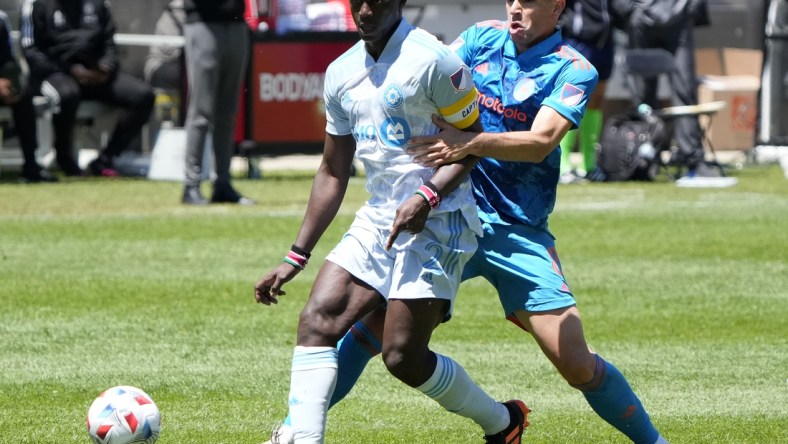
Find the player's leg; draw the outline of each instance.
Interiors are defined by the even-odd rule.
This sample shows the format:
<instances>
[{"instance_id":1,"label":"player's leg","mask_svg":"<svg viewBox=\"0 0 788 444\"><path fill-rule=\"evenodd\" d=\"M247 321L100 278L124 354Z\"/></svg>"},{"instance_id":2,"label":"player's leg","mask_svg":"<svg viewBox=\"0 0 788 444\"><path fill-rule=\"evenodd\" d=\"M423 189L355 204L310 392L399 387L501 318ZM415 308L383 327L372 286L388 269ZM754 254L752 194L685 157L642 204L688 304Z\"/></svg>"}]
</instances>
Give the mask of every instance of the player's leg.
<instances>
[{"instance_id":1,"label":"player's leg","mask_svg":"<svg viewBox=\"0 0 788 444\"><path fill-rule=\"evenodd\" d=\"M309 443L323 443L325 438L326 415L329 401L335 386L338 366L337 340L362 316L378 307L382 300L378 292L335 263L326 261L317 276L310 297L299 318L297 345L293 354L289 403L292 430L296 442Z\"/></svg>"},{"instance_id":2,"label":"player's leg","mask_svg":"<svg viewBox=\"0 0 788 444\"><path fill-rule=\"evenodd\" d=\"M329 404L329 408L344 399L358 380L370 359L382 352L381 340L386 312L384 308L380 308L365 316L362 320L355 323L339 342L338 347L338 356L339 372L336 387Z\"/></svg>"},{"instance_id":3,"label":"player's leg","mask_svg":"<svg viewBox=\"0 0 788 444\"><path fill-rule=\"evenodd\" d=\"M479 240L479 249L466 268L466 277L480 275L495 283L504 310L517 325L532 333L544 353L568 382L582 391L591 406L600 416L635 442L653 444L659 437L642 405L618 370L591 352L585 340L579 314L572 294L565 280L552 236L546 231L524 226L489 225L485 226L486 235Z\"/></svg>"},{"instance_id":4,"label":"player's leg","mask_svg":"<svg viewBox=\"0 0 788 444\"><path fill-rule=\"evenodd\" d=\"M380 353L382 349L381 342L385 317L385 309L380 308L366 315L363 319L355 323L340 341L337 346L338 354L338 365L336 385L328 405L329 409L342 400L347 395L358 380L369 361ZM277 444L293 444L293 433L289 414L273 432ZM272 444L271 440L263 444Z\"/></svg>"},{"instance_id":5,"label":"player's leg","mask_svg":"<svg viewBox=\"0 0 788 444\"><path fill-rule=\"evenodd\" d=\"M460 212L432 215L424 230L412 239L402 238L404 247L400 248L396 245L396 258L385 322L383 340L383 357L385 365L393 375L408 385L418 389L450 411L471 419L481 426L486 435L495 435L503 431L503 436L490 436L488 442L518 442L527 423L527 409L521 401L514 401L505 405L497 402L475 384L460 365L448 357L437 354L428 348L433 328L449 318L464 266L475 250L476 238ZM501 441L507 435L509 440Z\"/></svg>"},{"instance_id":6,"label":"player's leg","mask_svg":"<svg viewBox=\"0 0 788 444\"><path fill-rule=\"evenodd\" d=\"M442 320L449 305L449 301L437 299L410 299L406 300L389 300L383 339L383 360L390 373L406 384L417 389L437 402L447 410L472 420L481 426L485 435L494 435L508 428L511 422L509 410L504 404L498 403L473 382L462 367L451 358L432 352L428 346L432 331ZM525 418L517 416L515 425L520 425Z\"/></svg>"},{"instance_id":7,"label":"player's leg","mask_svg":"<svg viewBox=\"0 0 788 444\"><path fill-rule=\"evenodd\" d=\"M520 311L515 313L518 319L530 331L545 354L568 383L582 392L588 402L597 414L636 443L651 444L659 442L660 436L638 398L623 375L610 363L590 351L584 338L582 325L577 308L575 306L541 313Z\"/></svg>"}]
</instances>

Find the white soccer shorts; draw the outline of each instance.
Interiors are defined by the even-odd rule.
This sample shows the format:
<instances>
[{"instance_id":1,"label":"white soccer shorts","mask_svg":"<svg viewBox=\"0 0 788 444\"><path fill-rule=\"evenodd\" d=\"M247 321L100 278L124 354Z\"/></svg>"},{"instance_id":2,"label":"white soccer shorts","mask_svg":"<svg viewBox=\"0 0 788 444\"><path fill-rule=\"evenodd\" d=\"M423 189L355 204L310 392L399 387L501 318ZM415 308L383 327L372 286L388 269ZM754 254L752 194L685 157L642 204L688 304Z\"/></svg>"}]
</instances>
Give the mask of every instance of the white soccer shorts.
<instances>
[{"instance_id":1,"label":"white soccer shorts","mask_svg":"<svg viewBox=\"0 0 788 444\"><path fill-rule=\"evenodd\" d=\"M449 300L451 305L446 320L450 317L461 278L463 267L472 256L477 246L476 236L468 226L460 211L432 214L423 231L417 234L401 233L390 250L386 251L384 246L391 230L381 230L362 216L358 216L337 246L328 254L327 259L377 290L386 299L411 299L434 298Z\"/></svg>"}]
</instances>

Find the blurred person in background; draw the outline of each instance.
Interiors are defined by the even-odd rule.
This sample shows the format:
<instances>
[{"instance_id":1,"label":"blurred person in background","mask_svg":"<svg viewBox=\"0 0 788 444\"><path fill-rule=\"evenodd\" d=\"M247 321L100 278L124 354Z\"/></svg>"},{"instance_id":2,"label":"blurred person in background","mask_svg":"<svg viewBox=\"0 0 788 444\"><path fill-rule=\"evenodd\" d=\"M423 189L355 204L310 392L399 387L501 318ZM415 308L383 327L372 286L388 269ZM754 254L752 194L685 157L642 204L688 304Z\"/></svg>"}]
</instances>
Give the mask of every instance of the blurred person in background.
<instances>
[{"instance_id":1,"label":"blurred person in background","mask_svg":"<svg viewBox=\"0 0 788 444\"><path fill-rule=\"evenodd\" d=\"M310 21L310 29L314 31L328 31L353 32L357 31L348 0L326 0L328 1L308 4L307 11Z\"/></svg>"},{"instance_id":2,"label":"blurred person in background","mask_svg":"<svg viewBox=\"0 0 788 444\"><path fill-rule=\"evenodd\" d=\"M599 75L599 83L589 99L586 110L578 129L569 131L560 143L561 150L560 183L571 183L584 181L586 175L595 169L598 143L602 129L604 116L602 108L608 80L612 74L614 63L614 48L612 18L608 0L567 0L565 8L558 22L565 41L572 48L584 56L596 69ZM576 168L572 163L570 157L579 135L579 149L582 156L582 168Z\"/></svg>"},{"instance_id":3,"label":"blurred person in background","mask_svg":"<svg viewBox=\"0 0 788 444\"><path fill-rule=\"evenodd\" d=\"M694 27L709 25L709 20L706 0L634 0L630 2L617 1L615 7L617 14L624 17L629 40L629 47L633 49L648 48L663 48L673 55L677 69L669 73L671 106L689 106L698 104L695 56ZM687 115L675 119L674 134L678 150L672 155L669 164L687 168L687 177L710 177L719 176L721 172L707 164L705 160L705 150L701 139L702 133L697 115ZM658 77L629 76L637 103L644 103L655 109L659 109L658 96Z\"/></svg>"},{"instance_id":4,"label":"blurred person in background","mask_svg":"<svg viewBox=\"0 0 788 444\"><path fill-rule=\"evenodd\" d=\"M189 205L203 205L209 203L225 203L245 205L255 204L253 200L240 195L231 185L230 167L234 148L233 139L242 82L245 74L250 51L250 31L244 19L245 0L185 0L186 23L184 27L186 69L188 85L188 104L186 120L186 143L185 178L182 202ZM212 140L216 178L213 184L213 192L209 202L201 193L202 163L208 132L212 133Z\"/></svg>"},{"instance_id":5,"label":"blurred person in background","mask_svg":"<svg viewBox=\"0 0 788 444\"><path fill-rule=\"evenodd\" d=\"M276 30L277 34L283 34L292 31L306 31L310 30L310 22L307 11L309 0L276 0L278 4L276 23Z\"/></svg>"},{"instance_id":6,"label":"blurred person in background","mask_svg":"<svg viewBox=\"0 0 788 444\"><path fill-rule=\"evenodd\" d=\"M39 91L49 99L53 107L53 121L58 165L68 177L84 175L74 157L73 142L77 110L82 100L94 100L108 103L123 108L118 121L106 145L100 151L98 157L88 165L90 173L99 176L118 176L114 161L138 134L148 119L154 103L154 96L150 87L143 81L120 71L117 48L114 42L115 26L108 1L100 0L25 0L22 5L20 29L23 52L30 69L32 91Z\"/></svg>"},{"instance_id":7,"label":"blurred person in background","mask_svg":"<svg viewBox=\"0 0 788 444\"><path fill-rule=\"evenodd\" d=\"M37 163L35 153L38 146L36 122L36 113L31 95L27 91L23 82L23 75L14 48L10 33L11 28L6 13L0 9L0 104L11 107L14 124L23 156L23 165L20 180L27 183L54 182L58 180Z\"/></svg>"},{"instance_id":8,"label":"blurred person in background","mask_svg":"<svg viewBox=\"0 0 788 444\"><path fill-rule=\"evenodd\" d=\"M184 69L182 57L183 51L182 47L170 45L153 45L150 49L143 68L145 80L154 87L172 90L181 90ZM158 36L183 36L186 19L183 0L172 0L166 7L157 21L154 33Z\"/></svg>"}]
</instances>

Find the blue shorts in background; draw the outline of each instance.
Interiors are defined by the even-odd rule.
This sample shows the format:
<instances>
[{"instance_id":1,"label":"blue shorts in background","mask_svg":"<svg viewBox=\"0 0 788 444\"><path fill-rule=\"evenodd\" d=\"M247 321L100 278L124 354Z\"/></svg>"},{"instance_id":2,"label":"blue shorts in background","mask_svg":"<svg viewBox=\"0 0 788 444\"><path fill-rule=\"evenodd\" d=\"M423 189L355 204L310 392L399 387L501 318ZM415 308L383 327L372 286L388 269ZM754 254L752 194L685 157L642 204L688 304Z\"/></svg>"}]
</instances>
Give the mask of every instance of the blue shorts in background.
<instances>
[{"instance_id":1,"label":"blue shorts in background","mask_svg":"<svg viewBox=\"0 0 788 444\"><path fill-rule=\"evenodd\" d=\"M600 82L607 80L611 77L614 65L614 44L612 38L608 38L606 44L601 48L592 43L574 39L570 37L565 36L565 41L584 56L596 69L598 73Z\"/></svg>"}]
</instances>

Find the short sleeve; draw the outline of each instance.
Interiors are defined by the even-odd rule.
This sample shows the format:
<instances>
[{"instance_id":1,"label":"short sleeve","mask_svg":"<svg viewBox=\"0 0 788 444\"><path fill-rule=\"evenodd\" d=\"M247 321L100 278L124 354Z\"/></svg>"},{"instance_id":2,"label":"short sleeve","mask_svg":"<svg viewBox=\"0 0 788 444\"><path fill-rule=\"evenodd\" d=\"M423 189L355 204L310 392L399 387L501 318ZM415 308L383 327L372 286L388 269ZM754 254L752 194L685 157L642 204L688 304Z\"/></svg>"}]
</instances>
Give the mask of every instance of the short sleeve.
<instances>
[{"instance_id":1,"label":"short sleeve","mask_svg":"<svg viewBox=\"0 0 788 444\"><path fill-rule=\"evenodd\" d=\"M596 69L586 60L581 55L580 59L574 59L571 63L566 63L555 79L554 88L549 96L544 100L543 105L552 108L569 120L577 128L583 115L590 96L593 92L598 82L598 75Z\"/></svg>"},{"instance_id":2,"label":"short sleeve","mask_svg":"<svg viewBox=\"0 0 788 444\"><path fill-rule=\"evenodd\" d=\"M471 126L479 118L479 112L477 104L477 90L474 85L471 73L468 68L456 54L450 52L444 57L440 58L437 62L436 69L430 71L433 78L429 82L433 101L437 106L442 117L448 122L461 129Z\"/></svg>"},{"instance_id":3,"label":"short sleeve","mask_svg":"<svg viewBox=\"0 0 788 444\"><path fill-rule=\"evenodd\" d=\"M326 113L326 132L335 135L346 135L352 133L352 129L350 124L349 117L341 105L342 97L340 97L341 91L340 87L333 80L332 71L328 70L325 78L323 95Z\"/></svg>"}]
</instances>

